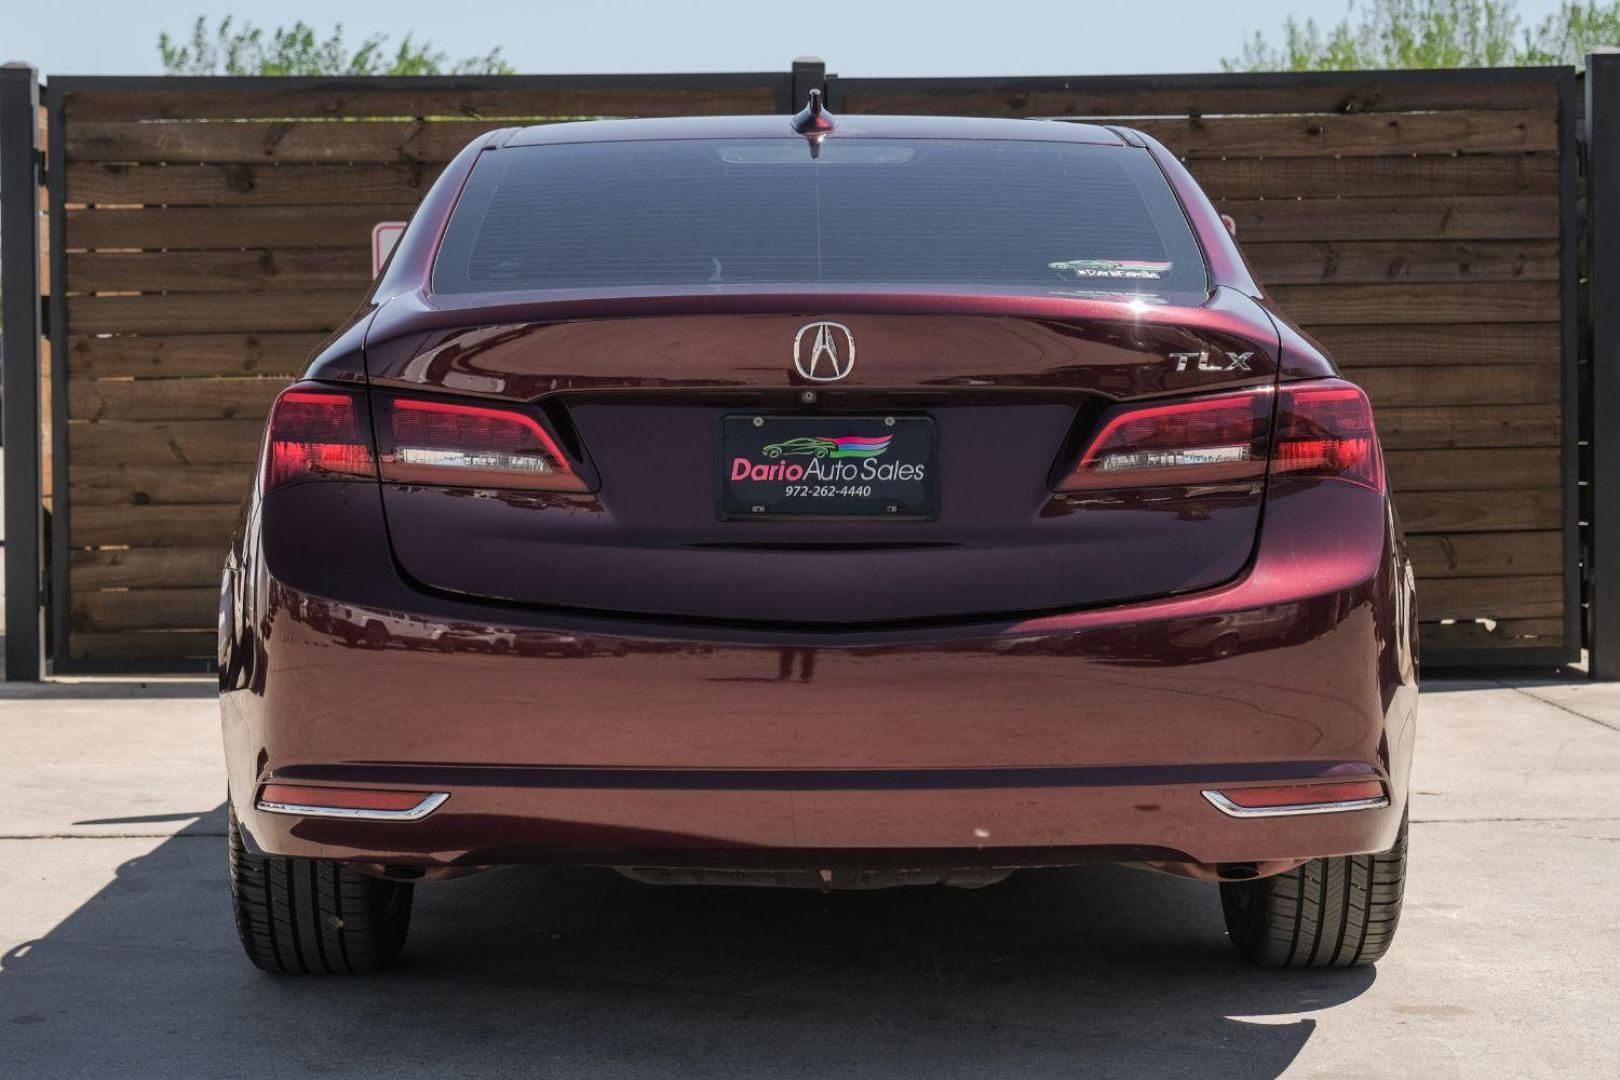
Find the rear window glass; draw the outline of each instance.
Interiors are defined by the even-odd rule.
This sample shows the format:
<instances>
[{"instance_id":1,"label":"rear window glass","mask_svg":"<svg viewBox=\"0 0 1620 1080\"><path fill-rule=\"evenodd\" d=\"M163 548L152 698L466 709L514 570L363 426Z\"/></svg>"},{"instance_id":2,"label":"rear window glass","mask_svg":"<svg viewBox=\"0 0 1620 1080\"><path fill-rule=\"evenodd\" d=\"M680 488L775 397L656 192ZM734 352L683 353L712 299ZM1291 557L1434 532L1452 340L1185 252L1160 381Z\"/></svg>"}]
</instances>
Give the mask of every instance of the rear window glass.
<instances>
[{"instance_id":1,"label":"rear window glass","mask_svg":"<svg viewBox=\"0 0 1620 1080\"><path fill-rule=\"evenodd\" d=\"M435 268L434 289L442 293L726 285L847 284L996 287L1091 293L1201 291L1207 286L1203 258L1169 185L1145 150L1129 147L1022 141L837 139L827 138L814 157L805 138L584 143L512 148L484 155L472 174L448 227Z\"/></svg>"}]
</instances>

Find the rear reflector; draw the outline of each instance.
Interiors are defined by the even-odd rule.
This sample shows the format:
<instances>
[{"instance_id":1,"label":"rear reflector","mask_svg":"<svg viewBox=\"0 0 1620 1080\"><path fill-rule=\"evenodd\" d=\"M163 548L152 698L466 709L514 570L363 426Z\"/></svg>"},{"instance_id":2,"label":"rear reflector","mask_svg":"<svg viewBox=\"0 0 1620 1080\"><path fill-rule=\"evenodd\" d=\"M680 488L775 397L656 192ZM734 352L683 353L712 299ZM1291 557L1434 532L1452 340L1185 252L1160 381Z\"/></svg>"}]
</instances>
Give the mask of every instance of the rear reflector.
<instances>
[{"instance_id":1,"label":"rear reflector","mask_svg":"<svg viewBox=\"0 0 1620 1080\"><path fill-rule=\"evenodd\" d=\"M517 411L456 403L395 398L388 408L393 447L383 455L381 473L383 479L403 483L561 491L587 491L589 486L575 473L549 433L532 417Z\"/></svg>"},{"instance_id":2,"label":"rear reflector","mask_svg":"<svg viewBox=\"0 0 1620 1080\"><path fill-rule=\"evenodd\" d=\"M357 476L375 478L375 464L360 419L360 411L355 397L345 392L312 389L302 384L288 389L278 397L271 414L266 452L265 490L305 480L339 479Z\"/></svg>"},{"instance_id":3,"label":"rear reflector","mask_svg":"<svg viewBox=\"0 0 1620 1080\"><path fill-rule=\"evenodd\" d=\"M1380 808L1388 805L1383 784L1376 780L1265 786L1203 791L1205 798L1227 815L1239 817L1281 816Z\"/></svg>"},{"instance_id":4,"label":"rear reflector","mask_svg":"<svg viewBox=\"0 0 1620 1080\"><path fill-rule=\"evenodd\" d=\"M270 783L263 788L257 806L261 811L306 816L342 817L375 820L417 820L432 812L448 798L448 794L430 792L343 788Z\"/></svg>"},{"instance_id":5,"label":"rear reflector","mask_svg":"<svg viewBox=\"0 0 1620 1080\"><path fill-rule=\"evenodd\" d=\"M1119 406L1107 413L1081 460L1057 487L1061 491L1197 485L1260 479L1269 465L1275 475L1335 479L1383 491L1383 473L1370 405L1360 388L1336 378L1285 384L1275 393L1265 388L1141 406ZM1275 439L1268 438L1274 398L1277 410Z\"/></svg>"}]
</instances>

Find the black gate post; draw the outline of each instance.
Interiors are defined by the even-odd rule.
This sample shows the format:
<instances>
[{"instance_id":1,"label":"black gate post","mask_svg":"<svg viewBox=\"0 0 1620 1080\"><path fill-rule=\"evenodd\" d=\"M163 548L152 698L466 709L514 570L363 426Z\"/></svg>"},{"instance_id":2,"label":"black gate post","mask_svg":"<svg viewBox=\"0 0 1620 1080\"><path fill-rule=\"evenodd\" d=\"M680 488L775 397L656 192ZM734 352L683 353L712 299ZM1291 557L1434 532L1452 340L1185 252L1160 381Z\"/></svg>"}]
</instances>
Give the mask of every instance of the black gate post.
<instances>
[{"instance_id":1,"label":"black gate post","mask_svg":"<svg viewBox=\"0 0 1620 1080\"><path fill-rule=\"evenodd\" d=\"M1620 680L1620 53L1595 53L1588 56L1585 78L1587 133L1586 173L1589 312L1591 498L1588 581L1588 623L1589 672L1594 679Z\"/></svg>"},{"instance_id":2,"label":"black gate post","mask_svg":"<svg viewBox=\"0 0 1620 1080\"><path fill-rule=\"evenodd\" d=\"M825 62L817 56L803 56L795 59L792 64L790 88L790 105L787 111L791 115L806 106L809 91L813 89L823 92L824 98L827 92Z\"/></svg>"},{"instance_id":3,"label":"black gate post","mask_svg":"<svg viewBox=\"0 0 1620 1080\"><path fill-rule=\"evenodd\" d=\"M39 200L42 169L38 132L40 95L37 73L27 65L9 64L0 69L0 285L3 289L3 365L5 576L5 678L10 681L38 681L42 671L42 567L41 438L39 418L40 335L39 244Z\"/></svg>"}]
</instances>

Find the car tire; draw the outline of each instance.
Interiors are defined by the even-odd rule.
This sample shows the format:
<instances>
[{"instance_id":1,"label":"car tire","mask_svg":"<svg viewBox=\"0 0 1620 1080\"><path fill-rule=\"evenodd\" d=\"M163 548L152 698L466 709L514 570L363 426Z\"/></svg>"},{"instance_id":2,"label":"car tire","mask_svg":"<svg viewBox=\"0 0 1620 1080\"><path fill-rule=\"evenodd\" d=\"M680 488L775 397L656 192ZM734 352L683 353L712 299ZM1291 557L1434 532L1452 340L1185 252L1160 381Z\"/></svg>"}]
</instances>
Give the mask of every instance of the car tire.
<instances>
[{"instance_id":1,"label":"car tire","mask_svg":"<svg viewBox=\"0 0 1620 1080\"><path fill-rule=\"evenodd\" d=\"M382 971L394 961L406 939L412 907L413 885L370 877L334 861L255 855L247 851L233 808L228 817L230 881L237 931L248 958L263 971L284 974L356 974Z\"/></svg>"},{"instance_id":2,"label":"car tire","mask_svg":"<svg viewBox=\"0 0 1620 1080\"><path fill-rule=\"evenodd\" d=\"M1250 962L1268 968L1317 968L1366 966L1382 958L1392 943L1401 911L1406 864L1408 825L1404 815L1396 841L1391 849L1373 854L1318 858L1284 873L1249 881L1221 883L1220 889L1225 920L1231 941Z\"/></svg>"}]
</instances>

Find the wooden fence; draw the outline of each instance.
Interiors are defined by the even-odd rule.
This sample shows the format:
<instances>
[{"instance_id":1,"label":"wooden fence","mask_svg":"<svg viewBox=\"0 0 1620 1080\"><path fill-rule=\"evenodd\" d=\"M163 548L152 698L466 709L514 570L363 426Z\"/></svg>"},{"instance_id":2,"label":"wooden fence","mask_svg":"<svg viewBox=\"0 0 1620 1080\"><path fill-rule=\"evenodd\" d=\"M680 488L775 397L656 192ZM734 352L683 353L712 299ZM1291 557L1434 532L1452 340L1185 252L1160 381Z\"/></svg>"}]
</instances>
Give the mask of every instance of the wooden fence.
<instances>
[{"instance_id":1,"label":"wooden fence","mask_svg":"<svg viewBox=\"0 0 1620 1080\"><path fill-rule=\"evenodd\" d=\"M1417 567L1424 653L1430 661L1545 662L1580 647L1575 505L1575 90L1572 69L1209 77L975 80L831 79L834 111L1118 119L1165 142L1237 225L1240 245L1279 306L1324 345L1374 402L1392 485Z\"/></svg>"},{"instance_id":2,"label":"wooden fence","mask_svg":"<svg viewBox=\"0 0 1620 1080\"><path fill-rule=\"evenodd\" d=\"M476 133L508 123L581 116L783 112L820 73L799 65L792 73L724 76L450 80L218 80L52 79L49 85L53 343L66 392L55 401L54 647L57 670L207 663L212 656L217 576L269 403L324 335L344 321L369 280L369 232L377 221L406 218L445 162ZM1573 72L1549 70L1394 75L975 80L826 79L834 111L1113 118L1148 131L1179 153L1239 227L1239 239L1268 289L1374 397L1398 505L1417 560L1426 654L1471 660L1559 659L1578 645L1573 480L1574 265Z\"/></svg>"}]
</instances>

